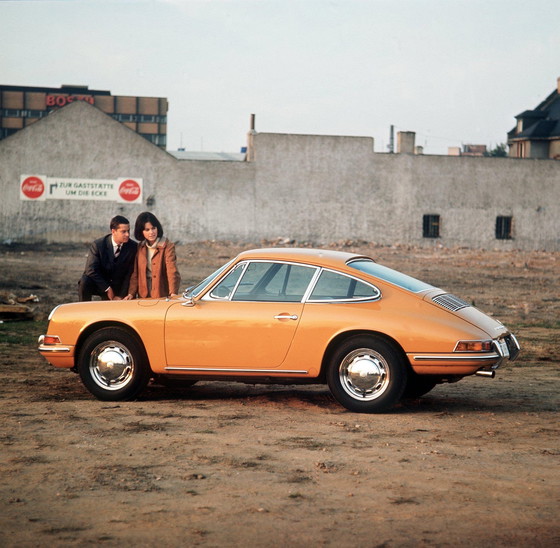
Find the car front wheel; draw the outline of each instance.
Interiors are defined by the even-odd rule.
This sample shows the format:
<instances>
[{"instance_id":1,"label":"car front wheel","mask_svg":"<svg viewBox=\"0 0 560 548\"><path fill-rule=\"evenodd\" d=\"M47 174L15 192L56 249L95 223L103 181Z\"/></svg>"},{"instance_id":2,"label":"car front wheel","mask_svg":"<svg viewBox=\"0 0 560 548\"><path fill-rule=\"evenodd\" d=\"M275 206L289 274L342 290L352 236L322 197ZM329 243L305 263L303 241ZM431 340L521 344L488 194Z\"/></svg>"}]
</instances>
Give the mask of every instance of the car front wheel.
<instances>
[{"instance_id":1,"label":"car front wheel","mask_svg":"<svg viewBox=\"0 0 560 548\"><path fill-rule=\"evenodd\" d=\"M100 329L89 336L80 351L77 368L84 385L96 398L106 401L118 401L134 399L143 391L149 381L151 374L144 348L135 336L120 328L113 327Z\"/></svg>"},{"instance_id":2,"label":"car front wheel","mask_svg":"<svg viewBox=\"0 0 560 548\"><path fill-rule=\"evenodd\" d=\"M401 353L390 343L377 337L364 335L351 338L341 344L332 357L327 372L327 381L332 394L339 403L351 411L367 413L372 413L385 411L393 407L400 399L406 386L407 374L407 368Z\"/></svg>"}]
</instances>

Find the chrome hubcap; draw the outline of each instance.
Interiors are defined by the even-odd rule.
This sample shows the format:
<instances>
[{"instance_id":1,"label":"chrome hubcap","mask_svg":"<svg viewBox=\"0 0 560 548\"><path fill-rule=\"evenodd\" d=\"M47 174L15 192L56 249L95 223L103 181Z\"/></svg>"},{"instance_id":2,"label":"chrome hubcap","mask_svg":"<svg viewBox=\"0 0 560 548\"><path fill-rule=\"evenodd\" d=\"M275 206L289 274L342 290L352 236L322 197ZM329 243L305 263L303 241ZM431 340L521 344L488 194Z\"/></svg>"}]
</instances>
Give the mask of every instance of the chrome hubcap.
<instances>
[{"instance_id":1,"label":"chrome hubcap","mask_svg":"<svg viewBox=\"0 0 560 548\"><path fill-rule=\"evenodd\" d=\"M90 370L91 376L95 383L107 390L119 390L126 386L132 379L134 368L134 362L132 356L126 348L116 341L109 341L99 344L93 351L90 358Z\"/></svg>"},{"instance_id":2,"label":"chrome hubcap","mask_svg":"<svg viewBox=\"0 0 560 548\"><path fill-rule=\"evenodd\" d=\"M339 376L341 384L346 393L353 398L362 401L368 401L376 399L386 391L389 383L389 367L383 356L371 349L362 348L353 351L346 356L339 367Z\"/></svg>"}]
</instances>

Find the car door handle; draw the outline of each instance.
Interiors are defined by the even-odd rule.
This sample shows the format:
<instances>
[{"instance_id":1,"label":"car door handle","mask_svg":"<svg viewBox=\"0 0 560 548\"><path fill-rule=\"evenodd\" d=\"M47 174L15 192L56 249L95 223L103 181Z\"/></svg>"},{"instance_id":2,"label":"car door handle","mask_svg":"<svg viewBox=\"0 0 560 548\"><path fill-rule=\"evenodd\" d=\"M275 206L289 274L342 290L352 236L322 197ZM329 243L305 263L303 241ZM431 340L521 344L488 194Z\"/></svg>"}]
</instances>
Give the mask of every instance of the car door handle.
<instances>
[{"instance_id":1,"label":"car door handle","mask_svg":"<svg viewBox=\"0 0 560 548\"><path fill-rule=\"evenodd\" d=\"M279 315L274 316L274 319L287 319L295 320L299 319L297 315L281 314Z\"/></svg>"}]
</instances>

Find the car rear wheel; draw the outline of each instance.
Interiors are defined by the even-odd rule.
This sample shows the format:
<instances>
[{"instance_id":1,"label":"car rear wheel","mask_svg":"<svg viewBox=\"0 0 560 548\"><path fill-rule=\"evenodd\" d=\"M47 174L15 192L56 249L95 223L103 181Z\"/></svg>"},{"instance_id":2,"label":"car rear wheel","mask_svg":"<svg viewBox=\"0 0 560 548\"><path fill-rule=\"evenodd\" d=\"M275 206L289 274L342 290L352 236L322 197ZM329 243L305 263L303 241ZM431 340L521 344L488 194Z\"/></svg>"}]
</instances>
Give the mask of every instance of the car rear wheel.
<instances>
[{"instance_id":1,"label":"car rear wheel","mask_svg":"<svg viewBox=\"0 0 560 548\"><path fill-rule=\"evenodd\" d=\"M84 385L98 399L106 401L118 401L134 399L143 391L149 381L151 374L146 355L143 347L136 337L121 328L112 327L101 329L91 334L86 340L80 352L77 368Z\"/></svg>"},{"instance_id":2,"label":"car rear wheel","mask_svg":"<svg viewBox=\"0 0 560 548\"><path fill-rule=\"evenodd\" d=\"M406 384L407 374L407 368L401 353L389 342L373 336L358 336L347 340L336 350L330 362L327 373L327 381L332 394L339 403L351 411L357 412L370 413L385 411L391 408L400 400Z\"/></svg>"}]
</instances>

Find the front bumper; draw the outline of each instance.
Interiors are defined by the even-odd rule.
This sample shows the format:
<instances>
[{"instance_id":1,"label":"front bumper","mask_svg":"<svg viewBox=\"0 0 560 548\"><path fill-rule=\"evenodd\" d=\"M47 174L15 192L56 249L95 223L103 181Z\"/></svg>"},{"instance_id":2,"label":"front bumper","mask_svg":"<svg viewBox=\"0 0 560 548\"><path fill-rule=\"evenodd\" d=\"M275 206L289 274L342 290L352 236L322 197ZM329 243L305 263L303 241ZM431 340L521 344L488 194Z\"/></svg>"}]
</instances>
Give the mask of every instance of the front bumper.
<instances>
[{"instance_id":1,"label":"front bumper","mask_svg":"<svg viewBox=\"0 0 560 548\"><path fill-rule=\"evenodd\" d=\"M71 352L71 348L69 346L60 344L46 345L45 346L44 341L45 335L40 335L38 341L39 345L38 350L41 353L67 353Z\"/></svg>"},{"instance_id":2,"label":"front bumper","mask_svg":"<svg viewBox=\"0 0 560 548\"><path fill-rule=\"evenodd\" d=\"M41 335L38 340L39 345L38 350L41 355L53 366L63 368L70 368L74 367L74 345L67 345L59 343L53 344L44 344L45 335Z\"/></svg>"}]
</instances>

